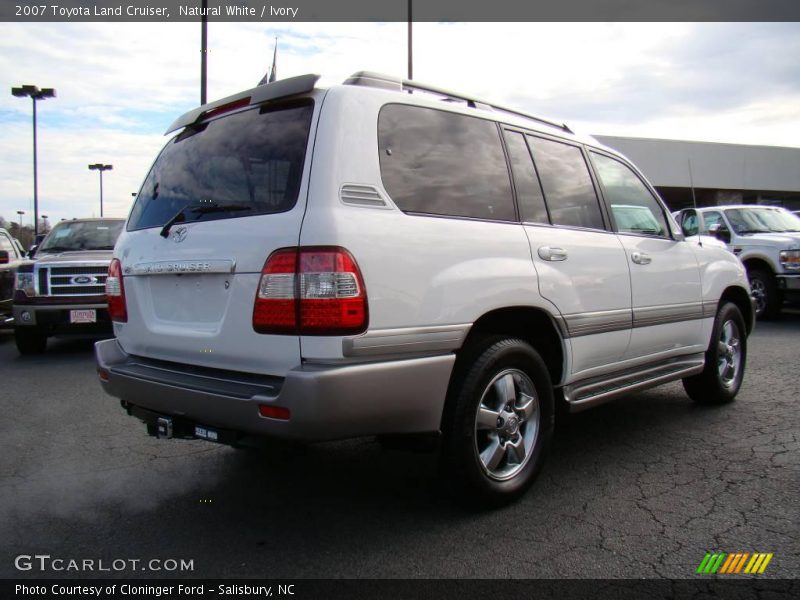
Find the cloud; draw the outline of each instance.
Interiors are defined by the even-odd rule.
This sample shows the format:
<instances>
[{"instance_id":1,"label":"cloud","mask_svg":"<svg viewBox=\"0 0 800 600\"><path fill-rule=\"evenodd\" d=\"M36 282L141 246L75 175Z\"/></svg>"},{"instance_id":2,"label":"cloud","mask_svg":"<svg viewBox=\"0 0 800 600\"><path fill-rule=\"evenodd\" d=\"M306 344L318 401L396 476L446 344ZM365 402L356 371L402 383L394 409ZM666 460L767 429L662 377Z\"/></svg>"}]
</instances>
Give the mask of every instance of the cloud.
<instances>
[{"instance_id":1,"label":"cloud","mask_svg":"<svg viewBox=\"0 0 800 600\"><path fill-rule=\"evenodd\" d=\"M800 24L794 23L418 23L414 24L414 74L417 79L567 122L585 132L800 146L800 62ZM26 82L57 89L58 98L39 103L41 211L56 218L89 215L98 208L97 174L86 170L91 161L115 164L104 180L109 209L122 217L164 139L161 134L175 117L199 103L200 31L199 23L1 23L0 28L0 81L6 88ZM216 99L256 85L271 63L274 37L279 37L278 78L310 72L322 73L324 86L339 83L358 69L406 75L406 23L213 23L209 24L209 99ZM0 192L0 214L9 218L18 209L31 210L30 102L0 93L0 156L5 170Z\"/></svg>"}]
</instances>

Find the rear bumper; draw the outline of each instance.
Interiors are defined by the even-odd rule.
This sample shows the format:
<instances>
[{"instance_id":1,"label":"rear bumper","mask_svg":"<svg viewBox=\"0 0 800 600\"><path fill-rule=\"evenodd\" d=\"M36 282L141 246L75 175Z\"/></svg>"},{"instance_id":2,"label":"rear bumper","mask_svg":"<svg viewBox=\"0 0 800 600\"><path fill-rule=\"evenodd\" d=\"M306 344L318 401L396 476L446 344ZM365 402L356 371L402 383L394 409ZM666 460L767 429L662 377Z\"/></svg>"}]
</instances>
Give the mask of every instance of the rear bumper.
<instances>
[{"instance_id":1,"label":"rear bumper","mask_svg":"<svg viewBox=\"0 0 800 600\"><path fill-rule=\"evenodd\" d=\"M448 384L455 358L453 354L403 360L341 366L304 365L288 372L285 378L263 377L204 369L188 369L179 365L143 359L127 354L116 339L98 342L95 346L98 367L108 379L100 382L107 393L120 399L136 414L135 407L190 423L248 434L306 441L320 441L386 433L424 433L438 431ZM289 408L291 418L284 420L262 417L258 411L261 404Z\"/></svg>"}]
</instances>

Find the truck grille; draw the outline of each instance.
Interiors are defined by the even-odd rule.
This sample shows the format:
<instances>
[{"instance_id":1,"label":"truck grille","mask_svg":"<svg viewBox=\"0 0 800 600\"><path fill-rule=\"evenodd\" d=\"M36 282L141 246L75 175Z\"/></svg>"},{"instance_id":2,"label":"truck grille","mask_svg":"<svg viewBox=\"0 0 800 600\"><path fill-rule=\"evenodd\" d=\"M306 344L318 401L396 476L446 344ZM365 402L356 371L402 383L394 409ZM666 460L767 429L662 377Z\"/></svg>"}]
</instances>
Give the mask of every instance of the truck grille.
<instances>
[{"instance_id":1,"label":"truck grille","mask_svg":"<svg viewBox=\"0 0 800 600\"><path fill-rule=\"evenodd\" d=\"M40 296L94 296L104 294L108 267L104 265L81 265L65 267L57 266L49 267L43 264L39 269L38 279Z\"/></svg>"}]
</instances>

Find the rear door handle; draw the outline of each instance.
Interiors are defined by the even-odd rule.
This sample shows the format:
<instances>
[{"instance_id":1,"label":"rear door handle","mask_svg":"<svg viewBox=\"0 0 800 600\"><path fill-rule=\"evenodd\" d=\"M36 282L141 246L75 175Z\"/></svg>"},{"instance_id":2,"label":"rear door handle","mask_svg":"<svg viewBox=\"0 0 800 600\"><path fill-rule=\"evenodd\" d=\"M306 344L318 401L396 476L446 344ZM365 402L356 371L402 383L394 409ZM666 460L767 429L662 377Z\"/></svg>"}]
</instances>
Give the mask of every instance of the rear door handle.
<instances>
[{"instance_id":1,"label":"rear door handle","mask_svg":"<svg viewBox=\"0 0 800 600\"><path fill-rule=\"evenodd\" d=\"M543 246L538 249L538 254L541 259L548 261L566 261L568 254L565 249L558 247Z\"/></svg>"},{"instance_id":2,"label":"rear door handle","mask_svg":"<svg viewBox=\"0 0 800 600\"><path fill-rule=\"evenodd\" d=\"M651 263L652 261L651 257L647 254L642 252L632 252L631 256L632 262L641 265L646 265Z\"/></svg>"}]
</instances>

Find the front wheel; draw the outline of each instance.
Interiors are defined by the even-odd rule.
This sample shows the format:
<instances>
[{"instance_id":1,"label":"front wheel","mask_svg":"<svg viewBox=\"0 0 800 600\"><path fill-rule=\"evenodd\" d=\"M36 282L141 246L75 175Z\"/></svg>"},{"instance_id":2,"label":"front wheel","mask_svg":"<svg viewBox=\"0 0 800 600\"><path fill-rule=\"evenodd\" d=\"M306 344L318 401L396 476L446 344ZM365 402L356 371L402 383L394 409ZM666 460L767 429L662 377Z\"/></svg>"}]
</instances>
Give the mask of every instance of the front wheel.
<instances>
[{"instance_id":1,"label":"front wheel","mask_svg":"<svg viewBox=\"0 0 800 600\"><path fill-rule=\"evenodd\" d=\"M733 401L741 386L745 370L747 351L747 337L744 320L738 307L732 303L725 303L719 309L715 319L711 341L708 349L705 354L705 366L701 374L683 379L684 388L691 399L700 404L723 404Z\"/></svg>"},{"instance_id":2,"label":"front wheel","mask_svg":"<svg viewBox=\"0 0 800 600\"><path fill-rule=\"evenodd\" d=\"M756 304L756 318L765 320L777 317L780 312L782 303L782 298L774 277L771 273L760 269L754 269L748 272L748 277L752 294Z\"/></svg>"},{"instance_id":3,"label":"front wheel","mask_svg":"<svg viewBox=\"0 0 800 600\"><path fill-rule=\"evenodd\" d=\"M449 392L443 424L443 461L444 475L452 484L459 499L471 504L498 506L515 500L531 485L542 467L552 434L554 421L554 406L552 385L545 363L531 345L517 338L492 337L469 346L459 358Z\"/></svg>"}]
</instances>

